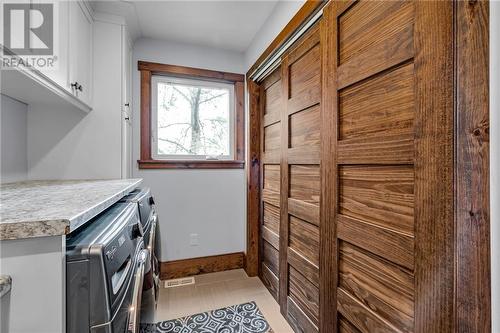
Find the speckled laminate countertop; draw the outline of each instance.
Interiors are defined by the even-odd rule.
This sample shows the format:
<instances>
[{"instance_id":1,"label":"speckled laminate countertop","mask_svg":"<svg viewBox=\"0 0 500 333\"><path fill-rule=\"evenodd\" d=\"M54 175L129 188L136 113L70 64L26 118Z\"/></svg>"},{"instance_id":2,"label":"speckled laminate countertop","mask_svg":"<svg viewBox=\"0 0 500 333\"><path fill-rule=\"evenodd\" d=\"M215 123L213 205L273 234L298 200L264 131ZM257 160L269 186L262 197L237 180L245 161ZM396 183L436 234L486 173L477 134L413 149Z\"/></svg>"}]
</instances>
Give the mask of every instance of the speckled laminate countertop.
<instances>
[{"instance_id":1,"label":"speckled laminate countertop","mask_svg":"<svg viewBox=\"0 0 500 333\"><path fill-rule=\"evenodd\" d=\"M29 238L35 237L62 235L70 233L115 203L127 194L139 186L142 181L141 179L119 179L117 180L67 180L32 181L4 184L0 185L0 240Z\"/></svg>"}]
</instances>

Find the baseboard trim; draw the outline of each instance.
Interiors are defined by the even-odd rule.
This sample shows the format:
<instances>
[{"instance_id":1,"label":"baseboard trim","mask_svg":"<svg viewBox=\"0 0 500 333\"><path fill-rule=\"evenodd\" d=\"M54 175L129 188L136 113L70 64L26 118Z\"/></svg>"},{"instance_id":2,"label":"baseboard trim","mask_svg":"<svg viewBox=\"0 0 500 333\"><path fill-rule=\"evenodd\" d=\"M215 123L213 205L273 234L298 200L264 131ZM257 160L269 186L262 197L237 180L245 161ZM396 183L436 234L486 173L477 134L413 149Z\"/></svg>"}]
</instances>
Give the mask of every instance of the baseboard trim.
<instances>
[{"instance_id":1,"label":"baseboard trim","mask_svg":"<svg viewBox=\"0 0 500 333\"><path fill-rule=\"evenodd\" d=\"M160 278L163 280L186 277L200 274L216 272L234 269L244 268L245 260L245 255L242 251L241 252L233 253L187 259L164 262L160 262Z\"/></svg>"}]
</instances>

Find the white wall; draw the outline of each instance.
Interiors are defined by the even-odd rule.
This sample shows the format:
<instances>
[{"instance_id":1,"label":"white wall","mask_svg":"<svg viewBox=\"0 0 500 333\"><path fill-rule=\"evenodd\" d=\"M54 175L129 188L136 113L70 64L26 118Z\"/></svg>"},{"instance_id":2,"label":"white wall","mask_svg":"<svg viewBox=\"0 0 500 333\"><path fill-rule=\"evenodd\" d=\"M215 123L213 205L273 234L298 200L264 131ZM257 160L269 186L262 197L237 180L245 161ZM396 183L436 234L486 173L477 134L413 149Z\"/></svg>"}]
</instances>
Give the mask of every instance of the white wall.
<instances>
[{"instance_id":1,"label":"white wall","mask_svg":"<svg viewBox=\"0 0 500 333\"><path fill-rule=\"evenodd\" d=\"M491 1L490 4L490 102L490 179L491 247L492 313L492 332L496 333L500 331L500 262L498 258L500 258L500 178L499 174L500 168L500 65L500 1Z\"/></svg>"},{"instance_id":2,"label":"white wall","mask_svg":"<svg viewBox=\"0 0 500 333\"><path fill-rule=\"evenodd\" d=\"M246 233L246 184L244 169L220 170L138 170L136 161L140 155L140 78L136 62L140 60L238 73L244 73L243 54L239 53L183 44L145 39L140 39L134 44L133 59L133 99L134 103L133 114L133 158L134 162L133 177L144 178L143 186L149 186L156 200L160 222L162 249L160 255L160 261L167 261L245 251ZM193 233L198 234L199 246L189 246L190 237Z\"/></svg>"},{"instance_id":3,"label":"white wall","mask_svg":"<svg viewBox=\"0 0 500 333\"><path fill-rule=\"evenodd\" d=\"M0 94L1 104L0 108L1 118L1 143L0 152L1 150L0 181L3 183L26 180L28 171L27 152L27 127L28 105L13 99L5 95Z\"/></svg>"},{"instance_id":4,"label":"white wall","mask_svg":"<svg viewBox=\"0 0 500 333\"><path fill-rule=\"evenodd\" d=\"M248 70L268 46L282 30L300 8L301 8L305 1L303 0L288 0L284 1L279 1L252 41L245 53L245 69Z\"/></svg>"},{"instance_id":5,"label":"white wall","mask_svg":"<svg viewBox=\"0 0 500 333\"><path fill-rule=\"evenodd\" d=\"M121 62L121 25L104 23L96 21L94 25L94 41L93 50L94 54L93 85L93 110L87 114L83 112L59 108L39 106L32 106L28 115L28 162L30 179L100 179L121 178L121 77L122 73Z\"/></svg>"}]
</instances>

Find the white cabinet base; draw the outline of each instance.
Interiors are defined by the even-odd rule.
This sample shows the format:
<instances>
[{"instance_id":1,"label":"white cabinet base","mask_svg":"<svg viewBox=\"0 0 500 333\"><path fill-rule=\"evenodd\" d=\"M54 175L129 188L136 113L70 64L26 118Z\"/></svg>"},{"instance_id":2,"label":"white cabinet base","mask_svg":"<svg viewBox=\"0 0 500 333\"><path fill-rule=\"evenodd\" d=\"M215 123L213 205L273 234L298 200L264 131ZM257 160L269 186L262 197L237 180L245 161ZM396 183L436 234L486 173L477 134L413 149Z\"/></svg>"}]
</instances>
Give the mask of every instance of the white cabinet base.
<instances>
[{"instance_id":1,"label":"white cabinet base","mask_svg":"<svg viewBox=\"0 0 500 333\"><path fill-rule=\"evenodd\" d=\"M65 288L66 284L65 249L65 236L54 236L16 240L0 241L0 273L12 276L12 285L10 296L2 304L1 312L8 323L8 331L0 333L64 333L66 326L65 322L66 312L66 292Z\"/></svg>"}]
</instances>

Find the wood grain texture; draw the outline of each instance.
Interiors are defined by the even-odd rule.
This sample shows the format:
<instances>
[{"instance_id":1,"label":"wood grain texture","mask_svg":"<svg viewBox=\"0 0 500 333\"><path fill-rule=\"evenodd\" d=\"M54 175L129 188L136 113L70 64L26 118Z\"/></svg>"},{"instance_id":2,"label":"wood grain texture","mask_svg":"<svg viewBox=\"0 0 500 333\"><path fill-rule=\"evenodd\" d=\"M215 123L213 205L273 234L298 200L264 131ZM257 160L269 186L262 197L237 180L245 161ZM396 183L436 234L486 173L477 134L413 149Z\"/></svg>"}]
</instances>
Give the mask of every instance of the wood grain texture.
<instances>
[{"instance_id":1,"label":"wood grain texture","mask_svg":"<svg viewBox=\"0 0 500 333\"><path fill-rule=\"evenodd\" d=\"M279 76L278 80L268 87L264 89L265 102L264 109L264 122L263 124L265 127L280 121L282 105L281 100L281 79ZM269 79L274 79L274 77L270 77ZM277 72L280 72L279 67ZM267 79L263 82L268 82Z\"/></svg>"},{"instance_id":2,"label":"wood grain texture","mask_svg":"<svg viewBox=\"0 0 500 333\"><path fill-rule=\"evenodd\" d=\"M277 68L264 79L261 84L264 90L268 89L273 85L281 80L281 66L277 66ZM281 90L279 93L280 97L281 95ZM267 107L267 104L265 104L265 107Z\"/></svg>"},{"instance_id":3,"label":"wood grain texture","mask_svg":"<svg viewBox=\"0 0 500 333\"><path fill-rule=\"evenodd\" d=\"M295 62L289 66L289 97L287 102L288 106L288 112L295 112L312 106L320 102L321 96L321 75L320 77L321 63L317 61L320 57L320 48L318 44Z\"/></svg>"},{"instance_id":4,"label":"wood grain texture","mask_svg":"<svg viewBox=\"0 0 500 333\"><path fill-rule=\"evenodd\" d=\"M262 271L261 276L260 276L263 283L268 289L271 294L275 299L278 302L279 281L278 277L264 264L262 264Z\"/></svg>"},{"instance_id":5,"label":"wood grain texture","mask_svg":"<svg viewBox=\"0 0 500 333\"><path fill-rule=\"evenodd\" d=\"M244 87L245 85L243 81L235 82L234 87L235 100L234 102L235 106L235 110L234 139L235 150L234 152L235 156L235 160L241 161L245 161L245 106Z\"/></svg>"},{"instance_id":6,"label":"wood grain texture","mask_svg":"<svg viewBox=\"0 0 500 333\"><path fill-rule=\"evenodd\" d=\"M360 301L341 288L338 288L338 293L337 297L338 301L338 310L345 318L362 332L365 333L371 333L375 332L386 333L392 332L396 333L400 332L398 329L382 318L375 312L366 306Z\"/></svg>"},{"instance_id":7,"label":"wood grain texture","mask_svg":"<svg viewBox=\"0 0 500 333\"><path fill-rule=\"evenodd\" d=\"M344 166L339 169L339 214L358 219L386 228L409 235L414 235L414 171L412 166Z\"/></svg>"},{"instance_id":8,"label":"wood grain texture","mask_svg":"<svg viewBox=\"0 0 500 333\"><path fill-rule=\"evenodd\" d=\"M412 62L383 73L367 80L344 89L339 92L339 140L363 137L379 138L386 136L413 134L413 120L415 111L414 92L414 66Z\"/></svg>"},{"instance_id":9,"label":"wood grain texture","mask_svg":"<svg viewBox=\"0 0 500 333\"><path fill-rule=\"evenodd\" d=\"M269 190L265 188L264 188L261 193L262 193L261 196L262 201L278 207L280 206L280 193L275 191Z\"/></svg>"},{"instance_id":10,"label":"wood grain texture","mask_svg":"<svg viewBox=\"0 0 500 333\"><path fill-rule=\"evenodd\" d=\"M343 140L338 142L337 147L337 159L339 164L413 164L415 157L414 134L408 134L406 135L387 135L382 138L365 137Z\"/></svg>"},{"instance_id":11,"label":"wood grain texture","mask_svg":"<svg viewBox=\"0 0 500 333\"><path fill-rule=\"evenodd\" d=\"M280 172L281 138L280 120L281 114L281 100L282 96L281 89L281 66L274 71L260 84L260 115L262 120L259 125L260 133L259 139L261 148L260 175L261 201L260 210L261 231L260 240L260 249L263 254L271 251L268 246L274 247L272 265L266 262L266 256L261 255L260 260L260 277L271 293L279 301L279 256L280 242L279 238L281 218L280 215L280 206L281 176ZM265 147L266 141L265 133L266 129L274 128L276 134L272 141L271 146Z\"/></svg>"},{"instance_id":12,"label":"wood grain texture","mask_svg":"<svg viewBox=\"0 0 500 333\"><path fill-rule=\"evenodd\" d=\"M280 149L281 139L281 131L280 127L281 127L280 123L275 123L264 128L264 145L263 150L266 154L269 151L277 151Z\"/></svg>"},{"instance_id":13,"label":"wood grain texture","mask_svg":"<svg viewBox=\"0 0 500 333\"><path fill-rule=\"evenodd\" d=\"M338 130L337 122L338 112L338 103L336 91L336 83L333 75L337 60L334 47L337 43L337 29L334 18L334 6L338 10L343 3L339 1L330 3L324 8L323 17L320 23L320 37L322 73L321 126L321 142L320 146L321 156L320 231L320 253L319 274L320 296L320 321L319 326L320 332L342 332L343 325L337 326L337 290L338 268L338 246L335 216L337 209L337 167L335 159ZM352 329L350 333L356 333Z\"/></svg>"},{"instance_id":14,"label":"wood grain texture","mask_svg":"<svg viewBox=\"0 0 500 333\"><path fill-rule=\"evenodd\" d=\"M280 187L281 189L280 182L280 166L278 165L268 164L264 164L263 167L263 188L273 191L280 193Z\"/></svg>"},{"instance_id":15,"label":"wood grain texture","mask_svg":"<svg viewBox=\"0 0 500 333\"><path fill-rule=\"evenodd\" d=\"M287 58L290 64L294 63L301 58L313 48L320 43L319 25L315 24L289 48L286 53Z\"/></svg>"},{"instance_id":16,"label":"wood grain texture","mask_svg":"<svg viewBox=\"0 0 500 333\"><path fill-rule=\"evenodd\" d=\"M247 161L249 161L247 172L247 241L245 270L248 276L252 277L258 275L259 271L259 246L260 202L260 127L261 120L260 113L260 87L253 81L247 80L247 88L249 112L248 119L248 146Z\"/></svg>"},{"instance_id":17,"label":"wood grain texture","mask_svg":"<svg viewBox=\"0 0 500 333\"><path fill-rule=\"evenodd\" d=\"M315 286L297 270L290 265L289 272L289 296L315 325L318 326L319 322L319 289Z\"/></svg>"},{"instance_id":18,"label":"wood grain texture","mask_svg":"<svg viewBox=\"0 0 500 333\"><path fill-rule=\"evenodd\" d=\"M286 166L288 173L288 181L281 184L288 192L287 200L288 234L288 252L297 254L296 259L288 260L287 293L288 319L292 327L297 331L309 332L319 327L319 279L318 275L320 234L319 229L319 217L321 186L320 162L321 114L321 62L320 25L316 24L299 40L286 57L288 68L287 103L286 112L282 119L287 130L286 137L282 149L286 149ZM306 273L312 266L314 271L314 275ZM315 281L309 280L316 277Z\"/></svg>"},{"instance_id":19,"label":"wood grain texture","mask_svg":"<svg viewBox=\"0 0 500 333\"><path fill-rule=\"evenodd\" d=\"M415 123L416 140L415 181L415 238L415 332L435 332L446 333L455 331L454 322L454 265L455 259L454 246L453 179L453 36L453 2L417 1L415 5L415 70L416 74L415 85L416 106Z\"/></svg>"},{"instance_id":20,"label":"wood grain texture","mask_svg":"<svg viewBox=\"0 0 500 333\"><path fill-rule=\"evenodd\" d=\"M264 225L261 230L262 239L266 241L276 249L278 250L279 248L279 234L274 231L270 229Z\"/></svg>"},{"instance_id":21,"label":"wood grain texture","mask_svg":"<svg viewBox=\"0 0 500 333\"><path fill-rule=\"evenodd\" d=\"M292 198L288 198L288 213L299 218L307 221L317 226L320 226L320 207L314 204Z\"/></svg>"},{"instance_id":22,"label":"wood grain texture","mask_svg":"<svg viewBox=\"0 0 500 333\"><path fill-rule=\"evenodd\" d=\"M288 155L288 160L289 164L302 164L300 165L312 164L316 165L320 164L320 146L313 146L309 147L305 146L300 146L293 148L289 148L287 153Z\"/></svg>"},{"instance_id":23,"label":"wood grain texture","mask_svg":"<svg viewBox=\"0 0 500 333\"><path fill-rule=\"evenodd\" d=\"M457 47L455 65L456 84L455 145L455 213L456 237L456 285L456 327L458 332L491 332L491 294L490 265L489 158L489 54L489 4L486 0L472 2L455 2L455 42Z\"/></svg>"},{"instance_id":24,"label":"wood grain texture","mask_svg":"<svg viewBox=\"0 0 500 333\"><path fill-rule=\"evenodd\" d=\"M265 202L263 204L263 225L268 228L275 233L279 235L280 219L280 212L279 207L274 206Z\"/></svg>"},{"instance_id":25,"label":"wood grain texture","mask_svg":"<svg viewBox=\"0 0 500 333\"><path fill-rule=\"evenodd\" d=\"M319 150L320 141L320 125L321 127L320 115L321 115L319 106L316 106L290 115L289 120L289 148L303 147L306 149L310 149L317 146Z\"/></svg>"},{"instance_id":26,"label":"wood grain texture","mask_svg":"<svg viewBox=\"0 0 500 333\"><path fill-rule=\"evenodd\" d=\"M319 266L319 227L293 216L289 216L289 247L304 256L308 260L312 262L315 266Z\"/></svg>"},{"instance_id":27,"label":"wood grain texture","mask_svg":"<svg viewBox=\"0 0 500 333\"><path fill-rule=\"evenodd\" d=\"M289 98L289 67L288 58L286 57L282 60L281 71L282 101L283 108L281 115L281 147L280 170L281 179L280 206L280 214L281 218L280 225L280 283L279 302L281 314L286 318L287 313L288 277L288 257L289 235L289 221L288 208L289 186L286 186L289 182L288 151L288 109L287 102Z\"/></svg>"},{"instance_id":28,"label":"wood grain texture","mask_svg":"<svg viewBox=\"0 0 500 333\"><path fill-rule=\"evenodd\" d=\"M413 46L412 42L414 13L412 1L393 1L388 4L381 1L360 1L351 7L339 18L339 64L337 80L339 88L345 87L352 83L356 82L374 74L381 70L402 62L413 56Z\"/></svg>"},{"instance_id":29,"label":"wood grain texture","mask_svg":"<svg viewBox=\"0 0 500 333\"><path fill-rule=\"evenodd\" d=\"M141 124L140 134L141 140L141 151L140 155L142 160L151 160L151 115L150 111L151 103L151 72L147 71L141 71L141 93L140 102L141 110L140 114Z\"/></svg>"},{"instance_id":30,"label":"wood grain texture","mask_svg":"<svg viewBox=\"0 0 500 333\"><path fill-rule=\"evenodd\" d=\"M339 316L339 320L338 324L339 328L339 333L359 333L362 331L360 331L352 324L342 316Z\"/></svg>"},{"instance_id":31,"label":"wood grain texture","mask_svg":"<svg viewBox=\"0 0 500 333\"><path fill-rule=\"evenodd\" d=\"M137 160L139 169L242 169L246 166L244 161L225 161L221 160L217 161L207 161L185 160L166 161L164 160Z\"/></svg>"},{"instance_id":32,"label":"wood grain texture","mask_svg":"<svg viewBox=\"0 0 500 333\"><path fill-rule=\"evenodd\" d=\"M163 280L202 274L242 268L244 268L245 254L242 252L235 253L211 256L180 260L165 262L161 262L160 267L160 278Z\"/></svg>"},{"instance_id":33,"label":"wood grain texture","mask_svg":"<svg viewBox=\"0 0 500 333\"><path fill-rule=\"evenodd\" d=\"M329 89L337 100L337 117L333 127L338 131L333 138L335 150L333 154L337 192L333 199L333 214L338 240L343 239L337 249L337 266L339 271L337 291L338 331L381 332L414 332L414 227L414 193L415 179L413 163L417 157L415 153L415 69L413 64L414 48L413 34L414 28L414 6L412 2L358 1L353 4L340 3L333 7L332 24L337 30L332 39L333 67L331 71L335 88Z\"/></svg>"},{"instance_id":34,"label":"wood grain texture","mask_svg":"<svg viewBox=\"0 0 500 333\"><path fill-rule=\"evenodd\" d=\"M307 202L312 204L319 205L320 197L320 167L316 165L290 165L289 170L290 170L289 197Z\"/></svg>"},{"instance_id":35,"label":"wood grain texture","mask_svg":"<svg viewBox=\"0 0 500 333\"><path fill-rule=\"evenodd\" d=\"M319 332L317 327L305 314L293 300L289 296L287 299L287 313L286 317L288 321L294 332L299 333L315 333Z\"/></svg>"},{"instance_id":36,"label":"wood grain texture","mask_svg":"<svg viewBox=\"0 0 500 333\"><path fill-rule=\"evenodd\" d=\"M298 270L300 270L301 274L305 276L311 283L317 287L319 287L319 268L310 261L296 251L292 248L288 248L288 264Z\"/></svg>"},{"instance_id":37,"label":"wood grain texture","mask_svg":"<svg viewBox=\"0 0 500 333\"><path fill-rule=\"evenodd\" d=\"M322 332L474 332L490 330L489 274L488 137L487 37L488 4L484 2L460 2L418 1L414 2L364 1L333 1L324 10L318 45L305 51L297 44L295 55L284 59L291 66L303 63L289 71L281 67L282 81L293 79L292 86L279 82L286 94L279 119L269 117L265 125L281 123L280 151L269 155L268 161L280 162L280 187L286 191L263 193L262 201L270 200L281 207L281 234L288 238L280 240L280 271L288 275L280 287L280 305L296 331L315 331L315 325L302 319L311 318L310 305L299 302L308 286L319 286L319 326ZM307 69L315 71L312 60L307 58L313 48L318 47L321 75L320 99L314 105L314 90L307 90ZM311 261L311 250L297 242L298 236L309 235L302 226L319 226L319 262ZM317 138L307 131L314 122L303 115L311 107L320 109L320 150L315 150ZM295 282L294 273L302 275L307 282ZM319 166L317 176L312 176L311 170ZM285 225L282 221L292 219L294 223Z\"/></svg>"},{"instance_id":38,"label":"wood grain texture","mask_svg":"<svg viewBox=\"0 0 500 333\"><path fill-rule=\"evenodd\" d=\"M395 1L388 4L382 2L372 1L360 1L355 4L338 19L339 38L338 41L339 66L353 58L365 53L373 54L374 45L383 43L386 40L397 40L397 34L408 26L412 26L414 15L412 2L401 2ZM407 40L412 38L404 38Z\"/></svg>"},{"instance_id":39,"label":"wood grain texture","mask_svg":"<svg viewBox=\"0 0 500 333\"><path fill-rule=\"evenodd\" d=\"M337 215L337 226L338 238L347 241L384 258L398 264L411 270L414 268L414 238L410 236L399 233L371 224L342 215Z\"/></svg>"},{"instance_id":40,"label":"wood grain texture","mask_svg":"<svg viewBox=\"0 0 500 333\"><path fill-rule=\"evenodd\" d=\"M154 74L163 74L167 73L172 75L188 77L189 78L198 78L216 80L231 82L244 82L244 75L240 74L217 71L183 66L173 65L158 63L142 61L138 61L138 69L141 71L148 71Z\"/></svg>"},{"instance_id":41,"label":"wood grain texture","mask_svg":"<svg viewBox=\"0 0 500 333\"><path fill-rule=\"evenodd\" d=\"M367 307L371 309L398 329L403 332L413 332L414 320L414 280L411 272L389 262L368 252L366 252L346 242L342 242L340 247L339 260L339 287L355 297Z\"/></svg>"},{"instance_id":42,"label":"wood grain texture","mask_svg":"<svg viewBox=\"0 0 500 333\"><path fill-rule=\"evenodd\" d=\"M258 275L259 269L259 249L260 199L260 127L261 120L260 113L260 87L251 80L247 80L247 89L249 109L249 113L248 124L249 128L247 160L249 165L246 170L247 174L247 219L246 223L247 231L246 235L247 237L245 272L251 277Z\"/></svg>"},{"instance_id":43,"label":"wood grain texture","mask_svg":"<svg viewBox=\"0 0 500 333\"><path fill-rule=\"evenodd\" d=\"M278 249L274 248L271 244L266 241L263 241L262 260L262 261L273 273L275 275L279 277L280 276L279 271L279 253Z\"/></svg>"}]
</instances>

